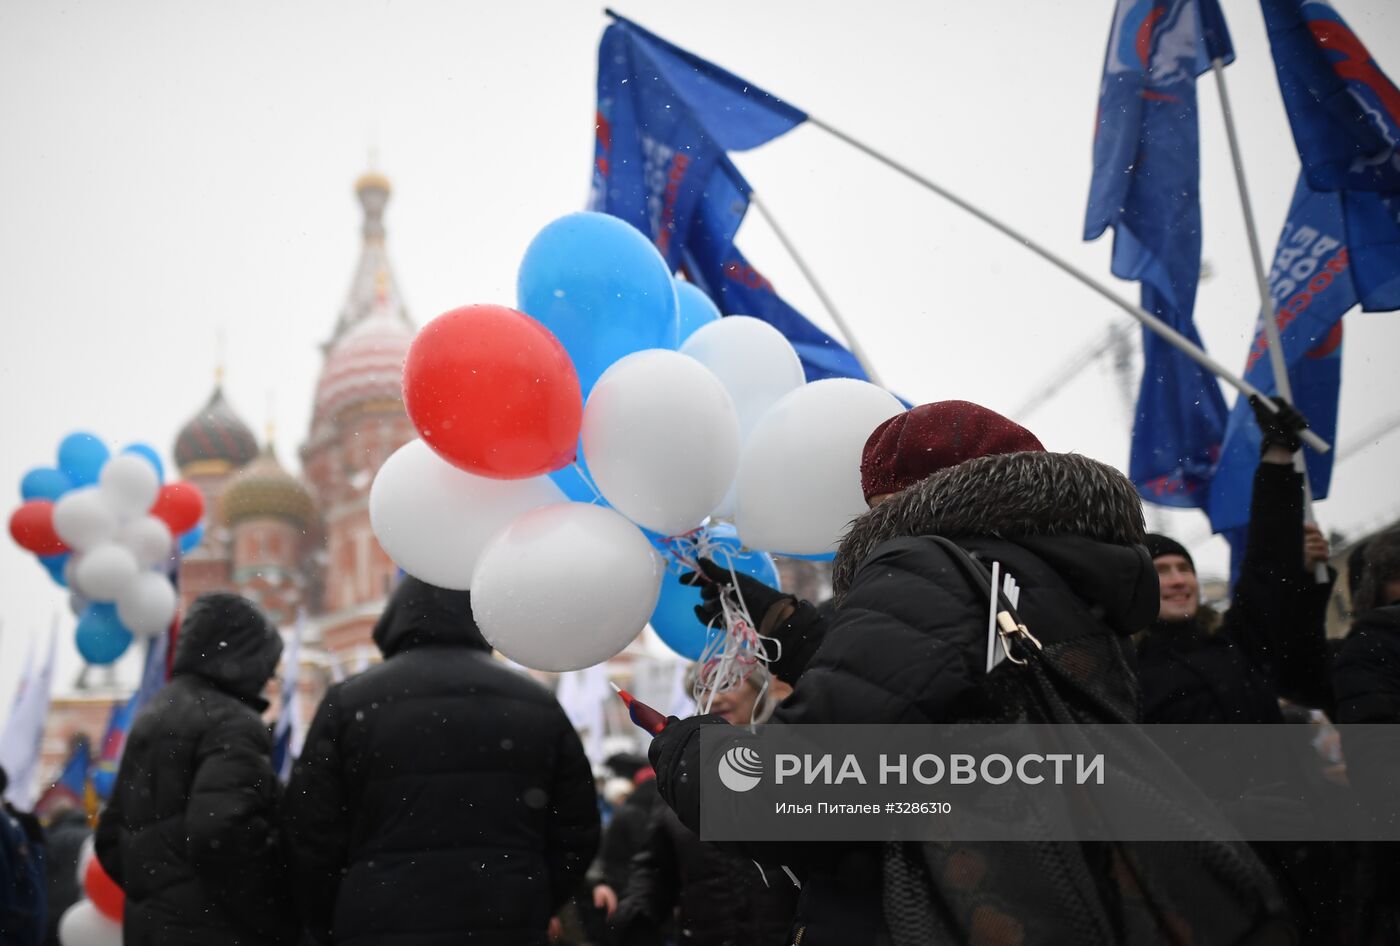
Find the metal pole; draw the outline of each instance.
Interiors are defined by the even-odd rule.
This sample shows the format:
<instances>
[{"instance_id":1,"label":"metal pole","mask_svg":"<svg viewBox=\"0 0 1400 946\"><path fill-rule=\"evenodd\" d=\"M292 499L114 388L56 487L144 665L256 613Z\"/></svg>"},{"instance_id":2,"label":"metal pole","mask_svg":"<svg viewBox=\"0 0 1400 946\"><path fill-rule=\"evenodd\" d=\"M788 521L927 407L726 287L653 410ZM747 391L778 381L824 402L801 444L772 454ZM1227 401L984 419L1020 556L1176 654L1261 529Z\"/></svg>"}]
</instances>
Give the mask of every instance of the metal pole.
<instances>
[{"instance_id":1,"label":"metal pole","mask_svg":"<svg viewBox=\"0 0 1400 946\"><path fill-rule=\"evenodd\" d=\"M841 333L855 358L872 383L883 386L869 358L841 314L784 231L757 193L750 190L749 201L767 222L787 252L794 261Z\"/></svg>"},{"instance_id":2,"label":"metal pole","mask_svg":"<svg viewBox=\"0 0 1400 946\"><path fill-rule=\"evenodd\" d=\"M1263 332L1266 339L1277 393L1291 403L1293 398L1273 302L1243 168L1242 159L1221 58L1212 59L1212 69L1218 89L1231 157L1262 311ZM1300 449L1293 454L1294 469L1303 476L1303 510L1305 524L1316 524L1313 506L1313 498L1303 453ZM1322 584L1329 580L1326 563L1318 563L1313 571L1316 582Z\"/></svg>"},{"instance_id":3,"label":"metal pole","mask_svg":"<svg viewBox=\"0 0 1400 946\"><path fill-rule=\"evenodd\" d=\"M813 116L808 115L809 122L942 197L1030 250L1109 301L1192 359L1247 397L1259 396L1269 411L1278 412L1277 405L1253 385L1218 362L1203 350L1154 315L1121 297L1106 285L1052 251L972 204L913 170ZM1331 447L1313 431L1304 429L1300 435L1305 442L1319 452L1326 452Z\"/></svg>"}]
</instances>

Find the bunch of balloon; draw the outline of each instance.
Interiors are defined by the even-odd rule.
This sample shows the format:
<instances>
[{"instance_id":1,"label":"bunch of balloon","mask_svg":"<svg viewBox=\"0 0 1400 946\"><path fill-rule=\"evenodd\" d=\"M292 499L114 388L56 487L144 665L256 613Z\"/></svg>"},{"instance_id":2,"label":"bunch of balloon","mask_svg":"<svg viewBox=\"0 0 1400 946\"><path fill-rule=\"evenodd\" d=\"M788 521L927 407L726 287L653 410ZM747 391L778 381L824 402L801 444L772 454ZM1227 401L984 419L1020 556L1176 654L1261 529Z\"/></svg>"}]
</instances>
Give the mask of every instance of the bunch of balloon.
<instances>
[{"instance_id":1,"label":"bunch of balloon","mask_svg":"<svg viewBox=\"0 0 1400 946\"><path fill-rule=\"evenodd\" d=\"M10 533L18 545L35 554L52 579L72 592L72 601L79 620L76 635L77 648L88 663L105 665L118 659L128 649L134 634L155 635L167 630L175 615L178 597L167 573L176 549L192 547L202 533L203 496L190 482L163 483L164 469L157 451L144 444L132 444L114 456L102 441L89 433L74 433L60 443L56 466L34 468L21 479L22 504L10 517Z\"/></svg>"},{"instance_id":2,"label":"bunch of balloon","mask_svg":"<svg viewBox=\"0 0 1400 946\"><path fill-rule=\"evenodd\" d=\"M890 394L862 382L806 384L800 361L782 333L755 318L725 317L697 287L675 280L652 242L628 224L611 216L578 212L551 222L529 243L518 274L518 309L479 304L448 312L426 325L411 346L404 372L405 404L422 439L404 447L381 468L370 494L371 523L381 544L403 571L438 586L471 590L474 616L484 635L503 654L530 668L559 671L583 668L616 654L640 633L649 619L673 648L692 659L713 643L692 615L695 592L676 583L698 554L713 553L773 584L777 579L771 558L754 550L813 555L830 554L860 499L858 457L869 430L901 407ZM745 492L760 504L779 477L820 507L796 515L817 522L808 529L775 527L761 512L745 515ZM785 422L798 425L796 454L815 465L816 484L803 487L808 471L773 452ZM819 417L829 406L825 392L854 402ZM824 472L844 464L848 475L830 478Z\"/></svg>"}]
</instances>

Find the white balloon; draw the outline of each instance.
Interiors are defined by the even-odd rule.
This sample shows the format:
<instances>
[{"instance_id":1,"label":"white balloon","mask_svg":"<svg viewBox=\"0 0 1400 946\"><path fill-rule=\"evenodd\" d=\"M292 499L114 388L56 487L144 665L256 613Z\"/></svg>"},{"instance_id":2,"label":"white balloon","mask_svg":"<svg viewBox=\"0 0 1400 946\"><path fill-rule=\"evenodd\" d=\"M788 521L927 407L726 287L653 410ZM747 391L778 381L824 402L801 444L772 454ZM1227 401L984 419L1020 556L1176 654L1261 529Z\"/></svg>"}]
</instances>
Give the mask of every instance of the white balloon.
<instances>
[{"instance_id":1,"label":"white balloon","mask_svg":"<svg viewBox=\"0 0 1400 946\"><path fill-rule=\"evenodd\" d=\"M91 901L84 899L74 904L65 911L59 922L58 937L62 946L121 946L123 940L122 925L104 916Z\"/></svg>"},{"instance_id":2,"label":"white balloon","mask_svg":"<svg viewBox=\"0 0 1400 946\"><path fill-rule=\"evenodd\" d=\"M739 420L741 440L746 440L762 416L782 397L805 384L805 375L798 355L786 338L776 329L764 321L746 316L729 316L702 326L686 339L679 351L694 358L711 370L730 394Z\"/></svg>"},{"instance_id":3,"label":"white balloon","mask_svg":"<svg viewBox=\"0 0 1400 946\"><path fill-rule=\"evenodd\" d=\"M372 529L387 554L405 572L435 586L457 590L468 589L481 552L493 535L523 512L542 506L566 501L564 493L546 476L517 480L488 479L459 469L444 461L421 440L414 440L397 450L380 469L371 488L369 505Z\"/></svg>"},{"instance_id":4,"label":"white balloon","mask_svg":"<svg viewBox=\"0 0 1400 946\"><path fill-rule=\"evenodd\" d=\"M849 379L828 379L808 384L784 397L761 419L744 450L737 479L737 527L743 543L751 548L796 555L816 555L835 551L850 521L868 510L861 490L860 461L866 440L879 424L905 409L889 392L866 382Z\"/></svg>"},{"instance_id":5,"label":"white balloon","mask_svg":"<svg viewBox=\"0 0 1400 946\"><path fill-rule=\"evenodd\" d=\"M140 567L134 555L127 549L110 541L78 555L74 573L77 591L86 598L101 602L112 602L139 575Z\"/></svg>"},{"instance_id":6,"label":"white balloon","mask_svg":"<svg viewBox=\"0 0 1400 946\"><path fill-rule=\"evenodd\" d=\"M120 528L116 542L130 550L142 569L166 562L171 558L173 546L173 538L169 528L162 519L152 516L141 516Z\"/></svg>"},{"instance_id":7,"label":"white balloon","mask_svg":"<svg viewBox=\"0 0 1400 946\"><path fill-rule=\"evenodd\" d=\"M106 462L100 471L99 487L119 516L133 517L142 515L149 511L156 500L160 487L159 478L154 468L148 460L135 454L119 454Z\"/></svg>"},{"instance_id":8,"label":"white balloon","mask_svg":"<svg viewBox=\"0 0 1400 946\"><path fill-rule=\"evenodd\" d=\"M160 573L148 571L140 574L119 593L116 599L116 610L119 619L127 629L138 635L152 636L162 633L170 627L177 608L177 595L168 578Z\"/></svg>"},{"instance_id":9,"label":"white balloon","mask_svg":"<svg viewBox=\"0 0 1400 946\"><path fill-rule=\"evenodd\" d=\"M588 466L599 491L620 512L642 526L668 536L686 533L699 526L725 495L737 469L740 442L738 421L732 401L721 382L697 360L673 351L654 349L629 354L608 368L593 388L583 412L581 439Z\"/></svg>"},{"instance_id":10,"label":"white balloon","mask_svg":"<svg viewBox=\"0 0 1400 946\"><path fill-rule=\"evenodd\" d=\"M616 655L641 632L656 605L665 565L639 529L613 510L591 504L565 503L532 510L514 520L495 536L482 554L472 579L472 610L482 634L505 656L532 669L561 672L591 666Z\"/></svg>"},{"instance_id":11,"label":"white balloon","mask_svg":"<svg viewBox=\"0 0 1400 946\"><path fill-rule=\"evenodd\" d=\"M54 528L58 535L70 548L80 551L85 551L109 540L115 535L118 527L117 515L108 498L98 487L92 486L73 490L60 498L54 506Z\"/></svg>"}]
</instances>

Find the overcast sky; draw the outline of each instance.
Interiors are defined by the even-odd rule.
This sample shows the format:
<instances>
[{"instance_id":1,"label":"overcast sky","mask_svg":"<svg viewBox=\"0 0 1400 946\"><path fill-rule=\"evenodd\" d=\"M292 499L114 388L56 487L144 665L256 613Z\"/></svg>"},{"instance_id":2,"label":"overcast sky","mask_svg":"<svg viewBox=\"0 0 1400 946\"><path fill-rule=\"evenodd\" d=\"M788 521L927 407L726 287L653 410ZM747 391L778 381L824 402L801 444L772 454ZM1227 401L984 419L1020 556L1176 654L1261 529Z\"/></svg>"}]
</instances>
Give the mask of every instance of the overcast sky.
<instances>
[{"instance_id":1,"label":"overcast sky","mask_svg":"<svg viewBox=\"0 0 1400 946\"><path fill-rule=\"evenodd\" d=\"M387 213L390 252L409 308L419 323L462 303L514 303L515 270L524 247L543 223L584 205L592 156L597 42L606 19L591 3L333 2L0 2L0 263L3 339L0 367L0 483L17 505L21 473L51 460L64 434L85 428L115 444L149 440L168 455L173 435L210 393L220 328L226 337L227 395L256 431L275 421L278 453L291 466L306 429L321 356L358 252L359 208L350 191L373 145L395 191ZM1112 2L838 3L617 0L622 12L925 172L1104 277L1110 245L1080 243L1097 91ZM736 160L809 259L890 386L915 402L959 396L1008 412L1120 316L1109 305L1014 244L817 130L807 126ZM1205 255L1215 275L1201 286L1195 315L1208 347L1229 366L1242 365L1257 304L1215 91L1203 81L1201 107ZM1298 171L1257 3L1225 0L1239 60L1228 72L1263 240L1271 253ZM0 717L31 641L58 616L65 688L78 669L65 597L26 552L0 541ZM1048 446L1126 464L1130 412L1107 365L1087 368L1026 420ZM1342 444L1400 410L1400 315L1349 315L1339 435ZM1325 526L1353 533L1400 514L1400 434L1342 462L1319 514ZM1389 74L1400 79L1400 6L1392 0L1337 0L1337 6ZM740 234L746 253L804 313L829 325L815 297L759 219ZM1195 512L1167 520L1175 534L1195 541L1203 572L1224 569L1224 547Z\"/></svg>"}]
</instances>

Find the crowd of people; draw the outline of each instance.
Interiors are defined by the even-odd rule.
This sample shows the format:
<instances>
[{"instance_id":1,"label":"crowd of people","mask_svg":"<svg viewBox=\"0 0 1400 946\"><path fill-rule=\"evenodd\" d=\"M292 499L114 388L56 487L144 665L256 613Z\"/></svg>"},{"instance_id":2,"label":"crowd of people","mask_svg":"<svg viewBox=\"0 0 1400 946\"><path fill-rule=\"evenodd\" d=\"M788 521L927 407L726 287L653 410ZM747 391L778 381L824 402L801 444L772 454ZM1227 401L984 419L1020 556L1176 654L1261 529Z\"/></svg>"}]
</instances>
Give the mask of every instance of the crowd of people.
<instances>
[{"instance_id":1,"label":"crowd of people","mask_svg":"<svg viewBox=\"0 0 1400 946\"><path fill-rule=\"evenodd\" d=\"M1246 547L1227 610L1205 607L1190 551L1170 537L1146 533L1140 499L1123 473L1080 455L1050 453L1030 431L978 405L949 400L914 408L882 424L868 439L859 470L870 511L852 523L834 562L831 601L806 602L704 561L687 579L703 591L697 620L714 622L730 581L770 649L741 685L716 695L708 713L670 722L641 757L608 760L622 788L602 803L580 739L548 689L497 660L473 620L469 594L402 579L372 634L385 661L327 691L287 786L278 784L261 694L282 654L279 633L253 604L231 593L202 596L183 619L169 683L136 721L95 836L96 857L125 893L124 943L144 944L587 944L627 946L1207 943L1400 943L1400 856L1386 844L1330 841L1161 843L1026 841L993 843L708 843L700 841L699 732L709 726L987 722L1201 724L1400 723L1400 530L1381 534L1352 555L1352 632L1335 643L1324 632L1333 581L1326 538L1303 518L1303 478L1293 467L1301 421L1293 410L1257 410L1263 437ZM8 811L0 820L0 942L42 942L46 891L21 865L39 860L46 841L37 826ZM1383 818L1400 775L1400 728L1369 727L1341 750L1359 761L1331 771L1337 802ZM1185 768L1219 808L1256 804L1296 774L1231 765L1228 744ZM1013 572L1024 592L1015 606L1025 637L1008 636L1006 659L987 670L988 587L977 578L993 560Z\"/></svg>"}]
</instances>

